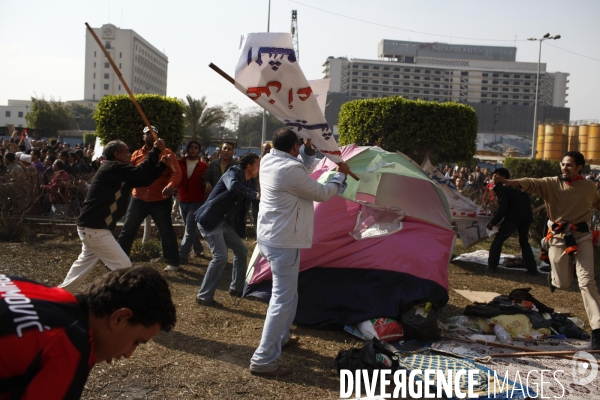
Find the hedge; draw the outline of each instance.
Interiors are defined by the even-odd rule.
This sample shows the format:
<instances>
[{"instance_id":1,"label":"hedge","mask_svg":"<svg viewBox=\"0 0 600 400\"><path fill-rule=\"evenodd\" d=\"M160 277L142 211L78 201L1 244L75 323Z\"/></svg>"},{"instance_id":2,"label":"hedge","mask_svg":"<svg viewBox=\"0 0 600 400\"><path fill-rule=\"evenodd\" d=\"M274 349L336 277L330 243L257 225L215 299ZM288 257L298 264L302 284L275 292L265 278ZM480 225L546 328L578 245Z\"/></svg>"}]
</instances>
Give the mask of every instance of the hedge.
<instances>
[{"instance_id":1,"label":"hedge","mask_svg":"<svg viewBox=\"0 0 600 400\"><path fill-rule=\"evenodd\" d=\"M452 102L439 103L420 100L408 100L397 96L388 98L356 100L343 104L339 116L338 128L340 145L350 144L377 143L384 149L390 151L398 150L420 163L428 152L433 163L452 162L470 162L476 151L476 144L478 120L474 109L468 105Z\"/></svg>"},{"instance_id":2,"label":"hedge","mask_svg":"<svg viewBox=\"0 0 600 400\"><path fill-rule=\"evenodd\" d=\"M96 140L96 136L95 134L90 132L87 132L83 134L83 142L85 146L89 145L94 146Z\"/></svg>"},{"instance_id":3,"label":"hedge","mask_svg":"<svg viewBox=\"0 0 600 400\"><path fill-rule=\"evenodd\" d=\"M132 152L144 146L143 137L143 129L145 125L137 110L128 95L107 95L100 100L93 117L97 124L96 133L104 144L117 139L126 143ZM135 97L151 124L159 130L158 136L164 140L168 148L177 151L182 143L184 135L184 105L179 99L149 94L142 94Z\"/></svg>"}]
</instances>

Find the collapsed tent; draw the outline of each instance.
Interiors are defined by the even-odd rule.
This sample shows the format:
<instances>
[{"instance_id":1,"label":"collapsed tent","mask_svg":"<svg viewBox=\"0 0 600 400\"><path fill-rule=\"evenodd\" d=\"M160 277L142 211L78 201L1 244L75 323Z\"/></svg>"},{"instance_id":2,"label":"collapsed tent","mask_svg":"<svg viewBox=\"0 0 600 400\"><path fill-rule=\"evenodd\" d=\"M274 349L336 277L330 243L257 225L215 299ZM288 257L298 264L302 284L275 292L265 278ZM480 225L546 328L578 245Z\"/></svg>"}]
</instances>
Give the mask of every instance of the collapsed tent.
<instances>
[{"instance_id":1,"label":"collapsed tent","mask_svg":"<svg viewBox=\"0 0 600 400\"><path fill-rule=\"evenodd\" d=\"M323 203L315 203L313 248L302 250L298 288L299 297L296 322L313 327L327 329L338 328L376 317L387 317L399 320L403 311L414 302L427 301L440 308L448 302L448 278L447 267L451 256L455 238L451 225L451 218L446 198L438 186L430 180L422 170L404 155L387 152L377 147L359 147L352 145L341 148L342 155L352 171L360 176L360 181L347 179L348 186L344 194ZM272 277L269 264L258 252L256 248L250 264L244 296L254 296L268 301L271 292ZM335 163L323 158L310 177L322 183L327 182L334 174Z\"/></svg>"}]
</instances>

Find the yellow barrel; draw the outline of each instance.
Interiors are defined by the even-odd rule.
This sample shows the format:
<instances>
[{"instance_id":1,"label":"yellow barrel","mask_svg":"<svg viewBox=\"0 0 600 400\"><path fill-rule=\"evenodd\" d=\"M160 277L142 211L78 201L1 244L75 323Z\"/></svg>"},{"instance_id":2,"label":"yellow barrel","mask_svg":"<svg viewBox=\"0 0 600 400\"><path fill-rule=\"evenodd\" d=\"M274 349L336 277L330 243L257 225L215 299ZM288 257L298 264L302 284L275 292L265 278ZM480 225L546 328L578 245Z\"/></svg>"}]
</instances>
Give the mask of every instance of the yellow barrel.
<instances>
[{"instance_id":1,"label":"yellow barrel","mask_svg":"<svg viewBox=\"0 0 600 400\"><path fill-rule=\"evenodd\" d=\"M545 128L544 124L539 124L537 129L536 150L535 158L537 159L541 159L543 158L544 146Z\"/></svg>"},{"instance_id":2,"label":"yellow barrel","mask_svg":"<svg viewBox=\"0 0 600 400\"><path fill-rule=\"evenodd\" d=\"M568 126L566 125L561 125L562 129L563 145L562 147L563 151L563 156L568 150ZM562 155L561 158L562 160Z\"/></svg>"},{"instance_id":3,"label":"yellow barrel","mask_svg":"<svg viewBox=\"0 0 600 400\"><path fill-rule=\"evenodd\" d=\"M587 160L588 139L589 125L580 125L578 128L578 136L579 148L579 152L581 152L586 160Z\"/></svg>"},{"instance_id":4,"label":"yellow barrel","mask_svg":"<svg viewBox=\"0 0 600 400\"><path fill-rule=\"evenodd\" d=\"M589 124L588 138L587 159L591 164L600 164L600 124Z\"/></svg>"},{"instance_id":5,"label":"yellow barrel","mask_svg":"<svg viewBox=\"0 0 600 400\"><path fill-rule=\"evenodd\" d=\"M568 127L568 151L579 151L578 132L578 126L574 125L572 125Z\"/></svg>"},{"instance_id":6,"label":"yellow barrel","mask_svg":"<svg viewBox=\"0 0 600 400\"><path fill-rule=\"evenodd\" d=\"M564 148L565 144L564 131L564 125L553 125L547 124L545 128L544 155L543 159L551 160L560 161L565 153Z\"/></svg>"}]
</instances>

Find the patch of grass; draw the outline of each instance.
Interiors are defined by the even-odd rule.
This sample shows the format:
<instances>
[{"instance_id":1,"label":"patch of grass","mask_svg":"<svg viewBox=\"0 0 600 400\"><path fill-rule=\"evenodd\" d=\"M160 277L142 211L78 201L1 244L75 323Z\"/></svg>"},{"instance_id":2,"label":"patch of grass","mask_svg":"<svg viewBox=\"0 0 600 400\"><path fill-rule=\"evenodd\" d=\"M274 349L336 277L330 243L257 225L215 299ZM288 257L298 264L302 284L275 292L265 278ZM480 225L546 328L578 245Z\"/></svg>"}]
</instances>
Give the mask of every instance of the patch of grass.
<instances>
[{"instance_id":1,"label":"patch of grass","mask_svg":"<svg viewBox=\"0 0 600 400\"><path fill-rule=\"evenodd\" d=\"M132 246L130 254L130 258L132 262L147 262L153 259L160 257L162 254L162 249L161 242L154 238L143 244L141 239L135 240Z\"/></svg>"}]
</instances>

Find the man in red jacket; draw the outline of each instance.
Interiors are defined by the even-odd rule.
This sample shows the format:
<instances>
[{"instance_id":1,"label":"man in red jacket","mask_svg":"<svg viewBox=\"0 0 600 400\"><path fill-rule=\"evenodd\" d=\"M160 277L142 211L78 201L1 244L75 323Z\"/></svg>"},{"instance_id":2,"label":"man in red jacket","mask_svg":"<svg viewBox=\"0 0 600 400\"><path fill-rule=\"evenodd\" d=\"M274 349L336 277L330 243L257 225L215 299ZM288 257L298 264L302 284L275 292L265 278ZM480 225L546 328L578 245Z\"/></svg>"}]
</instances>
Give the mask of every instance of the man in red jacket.
<instances>
[{"instance_id":1,"label":"man in red jacket","mask_svg":"<svg viewBox=\"0 0 600 400\"><path fill-rule=\"evenodd\" d=\"M176 312L168 285L160 273L148 266L115 270L97 278L83 294L73 295L64 289L48 286L23 278L0 275L0 390L0 399L80 399L90 371L95 364L105 361L110 364L113 359L129 358L139 345L146 343L161 331L170 331L176 323Z\"/></svg>"},{"instance_id":2,"label":"man in red jacket","mask_svg":"<svg viewBox=\"0 0 600 400\"><path fill-rule=\"evenodd\" d=\"M178 189L178 193L180 213L185 226L185 233L180 246L179 255L181 264L187 264L190 251L192 247L196 256L202 255L203 249L202 245L199 239L194 214L197 209L205 202L206 198L203 182L204 175L208 165L199 159L201 145L196 141L190 141L187 145L187 155L178 161L182 173L182 177Z\"/></svg>"},{"instance_id":3,"label":"man in red jacket","mask_svg":"<svg viewBox=\"0 0 600 400\"><path fill-rule=\"evenodd\" d=\"M65 163L59 159L54 161L53 165L54 174L51 183L48 185L41 185L42 191L49 193L49 200L51 204L53 215L60 216L70 216L69 208L71 200L71 179L69 175L65 170Z\"/></svg>"}]
</instances>

